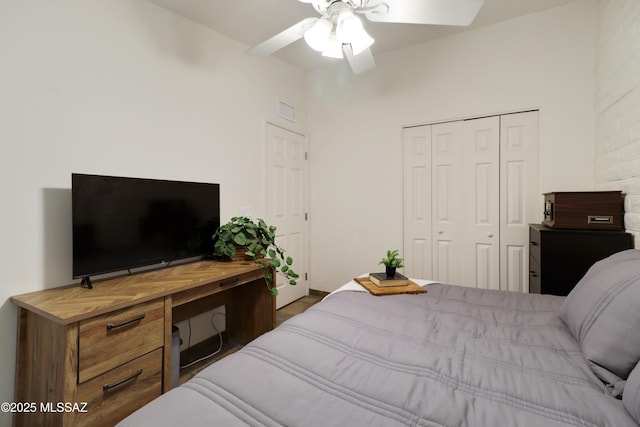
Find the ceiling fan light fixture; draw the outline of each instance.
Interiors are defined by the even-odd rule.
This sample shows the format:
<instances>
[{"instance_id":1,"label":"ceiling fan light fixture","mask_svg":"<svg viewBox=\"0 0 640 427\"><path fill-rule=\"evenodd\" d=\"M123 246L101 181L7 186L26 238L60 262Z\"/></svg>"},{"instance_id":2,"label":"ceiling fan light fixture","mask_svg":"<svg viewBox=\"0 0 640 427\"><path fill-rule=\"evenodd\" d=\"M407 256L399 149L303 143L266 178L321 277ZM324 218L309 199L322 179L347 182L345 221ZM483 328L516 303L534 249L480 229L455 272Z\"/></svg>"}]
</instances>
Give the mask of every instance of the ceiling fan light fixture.
<instances>
[{"instance_id":1,"label":"ceiling fan light fixture","mask_svg":"<svg viewBox=\"0 0 640 427\"><path fill-rule=\"evenodd\" d=\"M311 48L317 51L322 52L326 50L333 27L332 21L320 18L308 29L304 33L304 39Z\"/></svg>"},{"instance_id":2,"label":"ceiling fan light fixture","mask_svg":"<svg viewBox=\"0 0 640 427\"><path fill-rule=\"evenodd\" d=\"M343 59L342 42L332 33L328 39L328 43L326 49L322 52L322 56L339 59Z\"/></svg>"},{"instance_id":3,"label":"ceiling fan light fixture","mask_svg":"<svg viewBox=\"0 0 640 427\"><path fill-rule=\"evenodd\" d=\"M355 34L362 29L362 23L359 18L356 17L352 10L342 10L338 15L336 21L336 35L342 43L350 43Z\"/></svg>"},{"instance_id":4,"label":"ceiling fan light fixture","mask_svg":"<svg viewBox=\"0 0 640 427\"><path fill-rule=\"evenodd\" d=\"M350 44L352 49L353 55L357 55L361 53L367 49L372 46L375 41L365 30L362 26L360 30L354 34L351 40Z\"/></svg>"},{"instance_id":5,"label":"ceiling fan light fixture","mask_svg":"<svg viewBox=\"0 0 640 427\"><path fill-rule=\"evenodd\" d=\"M308 45L326 57L339 58L346 57L355 75L375 67L375 62L370 48L375 41L367 32L361 20L363 15L368 20L376 23L469 26L486 0L306 0L298 1L311 5L320 16L306 18L248 50L249 54L267 56L304 37Z\"/></svg>"},{"instance_id":6,"label":"ceiling fan light fixture","mask_svg":"<svg viewBox=\"0 0 640 427\"><path fill-rule=\"evenodd\" d=\"M350 44L352 49L353 55L357 55L370 47L375 41L365 30L361 20L356 16L351 9L341 10L336 19L336 28L335 33L337 38L344 44Z\"/></svg>"},{"instance_id":7,"label":"ceiling fan light fixture","mask_svg":"<svg viewBox=\"0 0 640 427\"><path fill-rule=\"evenodd\" d=\"M314 8L314 9L322 15L326 15L328 11L332 4L336 3L336 0L299 0L305 3L311 3ZM337 0L340 4L343 0Z\"/></svg>"}]
</instances>

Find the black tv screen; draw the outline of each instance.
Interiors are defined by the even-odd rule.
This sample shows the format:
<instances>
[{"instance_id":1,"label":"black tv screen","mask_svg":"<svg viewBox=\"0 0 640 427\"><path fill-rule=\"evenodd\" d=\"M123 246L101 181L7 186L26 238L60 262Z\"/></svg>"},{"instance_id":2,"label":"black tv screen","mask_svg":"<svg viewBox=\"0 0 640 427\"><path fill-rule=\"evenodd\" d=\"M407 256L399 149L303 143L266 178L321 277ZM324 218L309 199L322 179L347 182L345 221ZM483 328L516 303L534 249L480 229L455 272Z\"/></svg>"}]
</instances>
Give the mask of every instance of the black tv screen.
<instances>
[{"instance_id":1,"label":"black tv screen","mask_svg":"<svg viewBox=\"0 0 640 427\"><path fill-rule=\"evenodd\" d=\"M72 174L73 277L77 278L163 263L212 253L212 235L220 224L220 207L219 184L201 183L79 174Z\"/></svg>"}]
</instances>

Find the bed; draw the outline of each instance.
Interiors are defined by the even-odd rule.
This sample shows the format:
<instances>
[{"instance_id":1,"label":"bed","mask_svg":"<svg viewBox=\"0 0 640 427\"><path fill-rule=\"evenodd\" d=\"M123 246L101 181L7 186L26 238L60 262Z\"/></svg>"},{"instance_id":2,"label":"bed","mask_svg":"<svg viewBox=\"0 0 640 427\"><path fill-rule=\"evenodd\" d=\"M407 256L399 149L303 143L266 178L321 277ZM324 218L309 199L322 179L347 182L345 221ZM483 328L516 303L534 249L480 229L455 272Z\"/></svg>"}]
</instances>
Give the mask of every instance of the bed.
<instances>
[{"instance_id":1,"label":"bed","mask_svg":"<svg viewBox=\"0 0 640 427\"><path fill-rule=\"evenodd\" d=\"M640 250L626 250L596 263L567 297L486 290L419 281L428 293L380 296L373 296L352 281L322 301L246 346L242 350L211 365L185 384L165 394L123 420L119 426L385 426L635 426L640 424Z\"/></svg>"}]
</instances>

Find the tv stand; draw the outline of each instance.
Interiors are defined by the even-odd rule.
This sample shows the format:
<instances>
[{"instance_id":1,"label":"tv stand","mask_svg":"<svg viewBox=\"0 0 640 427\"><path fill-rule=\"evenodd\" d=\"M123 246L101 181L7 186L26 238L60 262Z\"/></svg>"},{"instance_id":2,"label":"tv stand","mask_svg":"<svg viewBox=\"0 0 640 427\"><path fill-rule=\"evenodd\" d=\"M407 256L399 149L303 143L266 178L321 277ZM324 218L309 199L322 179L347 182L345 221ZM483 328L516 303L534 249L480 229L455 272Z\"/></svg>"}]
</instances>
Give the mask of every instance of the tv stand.
<instances>
[{"instance_id":1,"label":"tv stand","mask_svg":"<svg viewBox=\"0 0 640 427\"><path fill-rule=\"evenodd\" d=\"M92 281L91 280L90 276L85 276L87 277L82 278L81 285L81 287L85 287L89 289L93 289Z\"/></svg>"},{"instance_id":2,"label":"tv stand","mask_svg":"<svg viewBox=\"0 0 640 427\"><path fill-rule=\"evenodd\" d=\"M46 425L50 426L113 425L143 405L171 388L172 324L222 305L226 306L226 335L231 344L245 344L275 327L275 300L266 287L262 266L253 262L227 262L199 261L193 263L94 282L91 293L75 284L11 297L11 301L18 306L18 323L15 383L15 402L34 402L36 412L14 414L14 425ZM46 409L57 402L86 403L86 412L58 412Z\"/></svg>"}]
</instances>

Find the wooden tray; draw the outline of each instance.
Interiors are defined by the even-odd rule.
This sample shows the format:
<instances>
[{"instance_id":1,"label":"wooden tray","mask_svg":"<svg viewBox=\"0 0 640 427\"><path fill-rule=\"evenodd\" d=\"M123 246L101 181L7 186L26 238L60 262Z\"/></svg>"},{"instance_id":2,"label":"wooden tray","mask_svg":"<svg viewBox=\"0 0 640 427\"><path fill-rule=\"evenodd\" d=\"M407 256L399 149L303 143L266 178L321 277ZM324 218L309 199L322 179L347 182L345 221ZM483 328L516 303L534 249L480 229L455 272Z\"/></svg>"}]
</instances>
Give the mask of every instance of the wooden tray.
<instances>
[{"instance_id":1,"label":"wooden tray","mask_svg":"<svg viewBox=\"0 0 640 427\"><path fill-rule=\"evenodd\" d=\"M379 287L370 281L368 277L359 277L354 279L354 280L360 284L372 294L378 296L400 294L410 294L427 293L426 289L418 285L410 280L408 285L401 286L383 287Z\"/></svg>"}]
</instances>

